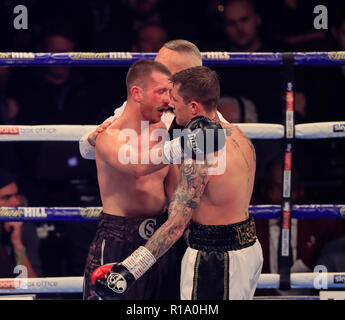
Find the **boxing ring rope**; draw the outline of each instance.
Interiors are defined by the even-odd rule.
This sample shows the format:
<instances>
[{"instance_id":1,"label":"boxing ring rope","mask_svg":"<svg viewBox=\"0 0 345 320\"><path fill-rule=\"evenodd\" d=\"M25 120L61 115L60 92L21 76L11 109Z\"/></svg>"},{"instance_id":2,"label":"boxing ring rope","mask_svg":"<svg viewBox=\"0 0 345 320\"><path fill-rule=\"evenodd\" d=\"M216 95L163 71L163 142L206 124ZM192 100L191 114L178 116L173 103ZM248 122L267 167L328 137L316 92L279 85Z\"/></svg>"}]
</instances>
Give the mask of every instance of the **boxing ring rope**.
<instances>
[{"instance_id":1,"label":"boxing ring rope","mask_svg":"<svg viewBox=\"0 0 345 320\"><path fill-rule=\"evenodd\" d=\"M0 141L79 141L82 136L87 133L96 129L98 125L34 125L30 126L24 125L0 125ZM341 121L337 122L319 122L294 125L296 139L316 139L337 138L341 138L345 137L345 121ZM238 123L237 126L247 134L250 139L282 139L284 136L284 126L279 124L251 123Z\"/></svg>"},{"instance_id":2,"label":"boxing ring rope","mask_svg":"<svg viewBox=\"0 0 345 320\"><path fill-rule=\"evenodd\" d=\"M49 293L82 293L83 289L83 277L47 277L45 278L4 278L0 279L0 294L14 294ZM320 285L322 281L327 284L328 289L345 289L345 273L329 273L325 274L315 273L291 273L291 288L296 289L310 288L311 289L315 288L316 283ZM278 289L280 274L261 274L257 288L260 289Z\"/></svg>"},{"instance_id":3,"label":"boxing ring rope","mask_svg":"<svg viewBox=\"0 0 345 320\"><path fill-rule=\"evenodd\" d=\"M285 93L286 121L284 125L278 124L250 124L246 123L236 124L252 139L284 139L285 144L288 148L285 153L292 153L292 146L291 142L295 139L312 139L341 138L345 137L345 122L324 122L300 124L295 125L293 121L294 98L293 78L288 75L286 81L287 88ZM43 66L52 65L125 67L141 59L152 59L156 58L156 53L107 52L103 53L85 52L54 53L10 52L1 52L0 57L0 66ZM241 53L219 52L202 52L203 64L209 66L253 65L272 66L283 66L287 70L291 71L291 66L312 65L345 65L345 52L279 53ZM84 134L96 129L96 125L73 126L69 125L42 125L32 126L10 125L0 125L0 141L78 141ZM62 220L72 221L89 220L96 220L101 207L78 208L18 207L19 208L3 207L0 210L0 221L30 221L47 220L51 221ZM284 198L286 202L281 205L271 205L249 206L250 213L256 218L271 218L284 217L284 206L288 207L288 220L292 218L345 218L345 205L292 205L288 191L288 196ZM7 293L33 293L82 292L82 277L58 277L60 278L0 279L0 294ZM318 277L326 277L328 288L345 288L345 273L288 273L289 288L315 288L315 282ZM266 288L275 289L281 288L281 280L282 274L262 274L257 288L262 289ZM22 288L24 283L26 287Z\"/></svg>"},{"instance_id":4,"label":"boxing ring rope","mask_svg":"<svg viewBox=\"0 0 345 320\"><path fill-rule=\"evenodd\" d=\"M157 54L153 53L112 52L103 52L99 53L91 52L76 52L54 53L13 52L0 52L0 65L15 66L45 66L58 65L81 66L128 66L141 59L154 59ZM207 66L250 65L280 66L284 65L284 57L285 53L244 53L222 52L202 52L203 64ZM302 53L304 52L290 53L295 65L343 65L345 62L345 52L337 51L339 52L318 52Z\"/></svg>"},{"instance_id":5,"label":"boxing ring rope","mask_svg":"<svg viewBox=\"0 0 345 320\"><path fill-rule=\"evenodd\" d=\"M97 220L99 215L102 210L102 207L0 207L0 221L80 221ZM301 219L324 218L336 218L345 219L345 204L337 205L326 205L314 204L312 205L293 205L291 213L292 218ZM249 205L249 211L252 216L257 219L268 219L279 218L281 211L281 205Z\"/></svg>"}]
</instances>

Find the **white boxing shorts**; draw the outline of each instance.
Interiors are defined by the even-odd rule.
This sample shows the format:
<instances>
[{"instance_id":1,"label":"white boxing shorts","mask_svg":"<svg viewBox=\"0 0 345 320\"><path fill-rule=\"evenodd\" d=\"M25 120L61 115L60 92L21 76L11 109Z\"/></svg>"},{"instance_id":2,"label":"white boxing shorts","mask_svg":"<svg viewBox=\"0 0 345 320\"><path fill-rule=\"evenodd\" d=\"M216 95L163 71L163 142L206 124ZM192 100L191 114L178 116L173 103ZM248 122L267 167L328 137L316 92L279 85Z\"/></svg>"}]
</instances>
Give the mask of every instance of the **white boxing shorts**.
<instances>
[{"instance_id":1,"label":"white boxing shorts","mask_svg":"<svg viewBox=\"0 0 345 320\"><path fill-rule=\"evenodd\" d=\"M181 300L249 300L253 298L261 272L263 261L262 248L256 236L255 224L253 218L252 217L240 223L223 226L213 226L201 225L191 221L189 236L187 240L188 247L185 253L182 261L180 286L181 290Z\"/></svg>"}]
</instances>

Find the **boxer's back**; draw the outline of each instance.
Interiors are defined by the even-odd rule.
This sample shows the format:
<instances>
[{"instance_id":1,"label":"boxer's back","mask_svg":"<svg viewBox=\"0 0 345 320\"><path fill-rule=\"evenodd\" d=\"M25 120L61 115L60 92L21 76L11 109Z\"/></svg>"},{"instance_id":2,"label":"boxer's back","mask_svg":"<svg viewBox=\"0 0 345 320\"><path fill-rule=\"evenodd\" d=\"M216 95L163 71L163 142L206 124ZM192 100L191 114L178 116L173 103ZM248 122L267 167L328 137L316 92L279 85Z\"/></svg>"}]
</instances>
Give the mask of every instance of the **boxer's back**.
<instances>
[{"instance_id":1,"label":"boxer's back","mask_svg":"<svg viewBox=\"0 0 345 320\"><path fill-rule=\"evenodd\" d=\"M248 208L252 196L256 166L255 150L247 135L237 127L233 125L222 123L222 127L227 129L226 157L219 157L218 161L226 161L225 170L224 174L216 175L210 175L209 181L202 196L200 205L198 209L193 215L193 220L201 224L212 225L225 225L239 222L247 219L249 215ZM221 166L218 162L215 166L221 169Z\"/></svg>"}]
</instances>

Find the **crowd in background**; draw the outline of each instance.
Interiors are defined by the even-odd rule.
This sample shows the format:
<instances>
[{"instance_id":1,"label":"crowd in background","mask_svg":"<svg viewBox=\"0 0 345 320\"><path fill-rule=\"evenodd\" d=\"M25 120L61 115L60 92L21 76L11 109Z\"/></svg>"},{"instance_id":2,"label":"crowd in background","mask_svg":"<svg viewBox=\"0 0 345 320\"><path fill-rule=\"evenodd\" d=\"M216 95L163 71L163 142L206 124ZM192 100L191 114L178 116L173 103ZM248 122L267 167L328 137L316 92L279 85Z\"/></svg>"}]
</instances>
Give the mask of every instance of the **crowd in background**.
<instances>
[{"instance_id":1,"label":"crowd in background","mask_svg":"<svg viewBox=\"0 0 345 320\"><path fill-rule=\"evenodd\" d=\"M240 0L232 1L210 0L173 1L157 0L76 0L72 1L58 0L0 0L0 51L47 52L69 52L73 51L96 52L119 51L142 52L157 52L166 41L174 39L186 39L196 44L201 51L258 52L335 51L345 51L345 5L339 1L263 0ZM0 125L81 124L99 124L126 100L125 76L128 68L104 67L79 67L54 66L25 68L0 67ZM63 142L1 142L0 168L16 175L15 181L29 206L100 206L97 184L95 162L81 159L77 143ZM281 92L281 69L277 67L228 67L214 67L219 74L222 96L219 109L230 122L283 123ZM345 139L327 139L323 140L295 141L294 170L299 173L297 190L302 189L295 200L304 203L344 203L345 187ZM296 67L295 122L345 121L345 66L331 67ZM44 276L82 275L83 263L96 223L38 223L40 245L37 249L43 258L36 274ZM276 161L282 161L282 146L279 140L254 140L257 156L257 177L252 203L280 203L280 197L271 197L274 192L281 195L279 170L276 181L271 181L275 176L267 173L276 168ZM13 26L13 9L19 3L28 8L28 30L16 30ZM328 29L316 30L313 23L315 17L314 6L324 4L328 10ZM338 234L333 227L317 233L326 234L317 245L318 251ZM315 253L303 253L309 257L305 263L310 270L318 257ZM259 226L259 234L267 231L269 226Z\"/></svg>"}]
</instances>

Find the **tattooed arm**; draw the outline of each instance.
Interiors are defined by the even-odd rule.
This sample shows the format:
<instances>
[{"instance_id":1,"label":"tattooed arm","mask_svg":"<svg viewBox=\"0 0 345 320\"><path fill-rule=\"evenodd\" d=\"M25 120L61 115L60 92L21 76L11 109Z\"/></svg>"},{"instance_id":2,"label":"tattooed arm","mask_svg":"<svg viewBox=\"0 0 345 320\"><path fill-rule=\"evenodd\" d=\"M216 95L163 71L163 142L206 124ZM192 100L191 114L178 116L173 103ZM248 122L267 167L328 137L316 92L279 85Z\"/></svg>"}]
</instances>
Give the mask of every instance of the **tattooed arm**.
<instances>
[{"instance_id":1,"label":"tattooed arm","mask_svg":"<svg viewBox=\"0 0 345 320\"><path fill-rule=\"evenodd\" d=\"M169 208L169 218L153 235L148 241L145 246L153 255L157 259L160 257L181 237L193 214L198 207L206 185L208 181L207 166L206 164L198 164L193 160L189 161L186 161L182 164L180 169L181 175L179 183L170 203Z\"/></svg>"},{"instance_id":2,"label":"tattooed arm","mask_svg":"<svg viewBox=\"0 0 345 320\"><path fill-rule=\"evenodd\" d=\"M145 247L141 246L128 257L120 263L115 262L101 266L95 269L91 278L93 284L98 295L104 299L115 299L120 296L155 263L158 258L165 254L174 243L181 237L193 214L198 207L208 179L207 164L197 164L194 160L184 161L181 167L181 177L177 188L170 203L169 210L169 218L153 235L146 244ZM121 292L112 288L117 285L114 283L114 274L121 278L126 285Z\"/></svg>"}]
</instances>

